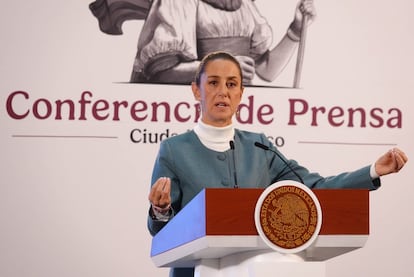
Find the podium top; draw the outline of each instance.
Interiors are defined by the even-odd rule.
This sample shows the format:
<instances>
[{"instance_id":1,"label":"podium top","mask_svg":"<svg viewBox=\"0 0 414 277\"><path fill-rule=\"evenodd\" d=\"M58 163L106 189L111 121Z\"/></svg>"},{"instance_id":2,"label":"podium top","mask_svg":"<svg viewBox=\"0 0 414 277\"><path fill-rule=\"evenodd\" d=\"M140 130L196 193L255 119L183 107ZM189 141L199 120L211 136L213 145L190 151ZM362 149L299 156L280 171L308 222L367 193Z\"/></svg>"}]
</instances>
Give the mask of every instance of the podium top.
<instances>
[{"instance_id":1,"label":"podium top","mask_svg":"<svg viewBox=\"0 0 414 277\"><path fill-rule=\"evenodd\" d=\"M203 190L178 213L152 240L151 256L153 257L183 246L191 244L200 239L215 238L219 241L227 237L229 242L237 237L255 241L253 248L257 247L266 248L258 235L254 220L254 212L257 201L264 189L235 189L209 188ZM317 196L321 206L323 217L322 226L318 236L343 237L367 237L369 233L369 191L364 189L316 189L311 191ZM357 246L362 247L358 241ZM203 246L209 248L208 244ZM237 239L236 243L241 243Z\"/></svg>"}]
</instances>

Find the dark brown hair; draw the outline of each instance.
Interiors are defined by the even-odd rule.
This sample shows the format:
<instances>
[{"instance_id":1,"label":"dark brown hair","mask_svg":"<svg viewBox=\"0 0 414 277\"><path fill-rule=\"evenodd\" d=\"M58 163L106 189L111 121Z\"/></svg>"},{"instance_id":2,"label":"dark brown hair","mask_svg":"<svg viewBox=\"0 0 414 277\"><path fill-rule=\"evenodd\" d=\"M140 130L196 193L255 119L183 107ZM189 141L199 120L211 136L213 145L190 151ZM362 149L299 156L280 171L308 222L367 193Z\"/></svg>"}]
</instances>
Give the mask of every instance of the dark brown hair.
<instances>
[{"instance_id":1,"label":"dark brown hair","mask_svg":"<svg viewBox=\"0 0 414 277\"><path fill-rule=\"evenodd\" d=\"M217 52L212 52L206 55L201 61L196 72L195 76L194 81L197 85L198 86L200 86L200 80L201 76L205 71L205 69L208 63L215 60L220 59L227 60L232 62L238 67L241 79L241 81L240 85L242 86L243 80L243 76L240 64L236 58L234 56L227 52L221 51L215 51Z\"/></svg>"}]
</instances>

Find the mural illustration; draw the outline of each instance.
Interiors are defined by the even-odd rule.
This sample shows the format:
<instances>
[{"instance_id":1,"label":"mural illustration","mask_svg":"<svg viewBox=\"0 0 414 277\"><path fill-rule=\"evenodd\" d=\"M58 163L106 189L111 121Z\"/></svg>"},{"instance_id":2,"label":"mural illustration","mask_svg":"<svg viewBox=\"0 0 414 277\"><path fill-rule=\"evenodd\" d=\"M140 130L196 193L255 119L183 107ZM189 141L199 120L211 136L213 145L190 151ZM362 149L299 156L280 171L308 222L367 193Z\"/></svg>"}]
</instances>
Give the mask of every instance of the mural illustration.
<instances>
[{"instance_id":1,"label":"mural illustration","mask_svg":"<svg viewBox=\"0 0 414 277\"><path fill-rule=\"evenodd\" d=\"M245 81L245 85L250 85L255 75L266 82L273 82L283 70L297 51L297 57L294 87L298 87L304 50L305 32L306 28L314 19L316 14L313 0L299 0L293 19L281 41L271 48L273 36L271 27L256 6L253 0L106 0L97 0L88 6L99 22L100 31L113 35L121 35L123 21L135 19L145 21L139 36L137 50L130 79L130 83L190 84L199 62L207 53L218 50L230 52L237 57L242 66Z\"/></svg>"}]
</instances>

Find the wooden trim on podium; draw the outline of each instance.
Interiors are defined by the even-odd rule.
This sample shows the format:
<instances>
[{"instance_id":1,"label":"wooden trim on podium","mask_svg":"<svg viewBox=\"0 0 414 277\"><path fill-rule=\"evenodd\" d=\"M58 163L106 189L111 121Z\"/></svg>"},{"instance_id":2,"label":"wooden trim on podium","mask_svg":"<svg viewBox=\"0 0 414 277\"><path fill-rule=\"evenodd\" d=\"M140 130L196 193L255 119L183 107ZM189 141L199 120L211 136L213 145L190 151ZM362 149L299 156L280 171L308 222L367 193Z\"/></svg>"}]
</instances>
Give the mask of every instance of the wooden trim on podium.
<instances>
[{"instance_id":1,"label":"wooden trim on podium","mask_svg":"<svg viewBox=\"0 0 414 277\"><path fill-rule=\"evenodd\" d=\"M349 235L369 235L369 191L360 189L350 189L334 190L336 189L329 190L325 189L323 190L313 190L321 205L323 221L319 235L342 235L344 234Z\"/></svg>"},{"instance_id":2,"label":"wooden trim on podium","mask_svg":"<svg viewBox=\"0 0 414 277\"><path fill-rule=\"evenodd\" d=\"M254 219L254 213L256 202L263 190L264 189L223 189L207 189L205 194L206 200L206 235L257 235ZM340 189L342 190L328 189L313 190L319 201L322 209L322 213L323 221L319 235L369 234L369 190Z\"/></svg>"}]
</instances>

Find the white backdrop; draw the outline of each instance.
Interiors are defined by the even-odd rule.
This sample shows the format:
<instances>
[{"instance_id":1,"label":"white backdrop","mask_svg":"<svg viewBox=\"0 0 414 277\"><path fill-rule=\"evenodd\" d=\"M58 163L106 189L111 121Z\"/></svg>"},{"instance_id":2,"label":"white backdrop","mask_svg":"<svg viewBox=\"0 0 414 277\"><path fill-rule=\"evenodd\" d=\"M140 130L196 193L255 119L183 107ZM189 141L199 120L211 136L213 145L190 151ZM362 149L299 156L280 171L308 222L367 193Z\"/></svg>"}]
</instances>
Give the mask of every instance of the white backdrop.
<instances>
[{"instance_id":1,"label":"white backdrop","mask_svg":"<svg viewBox=\"0 0 414 277\"><path fill-rule=\"evenodd\" d=\"M194 122L165 121L160 111L157 120L134 121L127 110L120 111L119 120L113 120L114 113L109 110L109 118L102 120L93 117L88 104L84 120L79 119L81 112L79 102L84 91L92 91L91 101L118 101L156 103L164 101L173 106L179 102L193 103L189 86L127 84L142 22L132 21L124 23L122 36L109 36L99 31L97 23L88 8L89 1L42 1L2 1L0 12L0 131L0 277L35 276L167 276L167 269L155 268L149 256L151 238L146 229L147 196L153 162L158 149L158 143L133 143L130 138L131 130L138 129L145 133L183 132L193 126ZM413 146L412 73L414 41L410 22L414 3L408 0L384 1L336 1L320 0L315 2L319 17L309 29L302 79L303 89L246 88L245 100L252 95L255 109L267 103L274 108L273 121L269 126L257 123L238 126L246 129L264 132L270 136L282 136L285 141L282 151L311 169L327 175L358 168L374 161L380 155L395 145L403 149L412 159L414 155ZM327 276L413 276L412 255L414 225L411 212L414 193L410 180L414 179L411 162L398 174L382 178L383 188L370 194L371 233L366 247L328 261ZM330 125L325 113L317 118L318 126L311 126L311 112L296 118L297 125L288 125L290 109L288 99L303 99L312 107L339 108L344 109L362 107L368 112L374 108L383 109L382 118L386 121L396 114L387 115L393 107L402 113L401 128L360 126L358 119L353 127L347 127L349 120L344 116L344 125L337 127ZM274 28L275 40L284 33L293 15L294 1L257 1L258 6ZM67 109L62 119L55 118L55 100L72 100L75 104L75 120L68 119ZM294 66L293 62L278 80L279 84L291 86ZM40 115L45 115L45 103L51 103L51 116L44 119L36 118L37 102ZM14 112L22 116L28 110L28 115L21 119L13 118L7 108L8 99ZM11 99L14 91L26 91L28 100L21 94ZM379 122L368 116L367 121Z\"/></svg>"}]
</instances>

